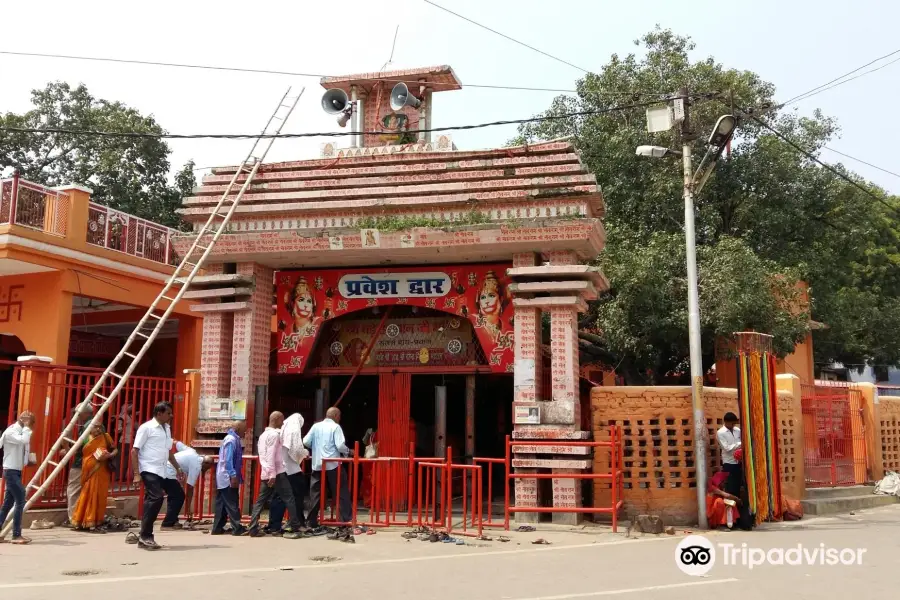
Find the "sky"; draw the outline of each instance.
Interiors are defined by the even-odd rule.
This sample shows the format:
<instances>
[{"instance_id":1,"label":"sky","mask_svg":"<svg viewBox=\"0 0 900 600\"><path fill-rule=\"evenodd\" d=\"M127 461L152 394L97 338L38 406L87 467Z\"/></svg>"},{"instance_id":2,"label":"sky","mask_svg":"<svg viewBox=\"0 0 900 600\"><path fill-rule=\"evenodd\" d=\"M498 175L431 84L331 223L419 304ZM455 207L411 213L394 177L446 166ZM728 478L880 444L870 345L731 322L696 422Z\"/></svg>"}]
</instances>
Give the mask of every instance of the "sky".
<instances>
[{"instance_id":1,"label":"sky","mask_svg":"<svg viewBox=\"0 0 900 600\"><path fill-rule=\"evenodd\" d=\"M546 108L556 93L465 88L467 83L572 89L583 72L534 52L419 0L265 1L197 0L128 2L43 0L39 3L15 2L4 6L0 50L81 55L337 75L380 70L390 57L395 30L399 28L391 69L450 64L465 87L434 95L433 125L440 127L530 117ZM600 70L612 54L624 55L637 50L632 42L659 24L696 41L695 59L712 55L727 67L751 70L777 86L777 99L786 100L899 48L896 33L900 4L892 0L760 0L740 6L718 1L608 0L434 0L456 12L584 68ZM319 77L279 76L0 55L0 111L24 112L30 108L29 92L54 80L85 84L95 97L120 101L156 118L170 133L252 133L260 131L288 85L306 89L284 132L337 131L335 121L321 110ZM900 62L794 105L802 115L818 109L838 119L842 135L830 147L897 173L900 121L890 108L900 93ZM192 158L199 167L235 164L244 158L252 142L220 140L171 140L173 171ZM516 132L514 125L451 133L459 150L503 146ZM277 140L266 161L318 158L323 139ZM893 193L900 193L899 178L825 150L822 159L847 166Z\"/></svg>"}]
</instances>

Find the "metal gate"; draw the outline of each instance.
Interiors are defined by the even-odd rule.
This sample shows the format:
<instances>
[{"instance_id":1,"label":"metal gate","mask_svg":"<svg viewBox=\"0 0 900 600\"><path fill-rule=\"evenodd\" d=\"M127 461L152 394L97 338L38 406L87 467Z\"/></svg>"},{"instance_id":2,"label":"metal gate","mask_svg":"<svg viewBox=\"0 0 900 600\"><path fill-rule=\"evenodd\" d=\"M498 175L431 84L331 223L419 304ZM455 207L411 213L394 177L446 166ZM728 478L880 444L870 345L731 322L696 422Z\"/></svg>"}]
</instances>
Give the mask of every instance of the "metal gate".
<instances>
[{"instance_id":1,"label":"metal gate","mask_svg":"<svg viewBox=\"0 0 900 600\"><path fill-rule=\"evenodd\" d=\"M848 486L865 483L868 478L864 423L862 415L862 393L850 385L817 385L802 385L802 409L804 425L804 458L806 487Z\"/></svg>"}]
</instances>

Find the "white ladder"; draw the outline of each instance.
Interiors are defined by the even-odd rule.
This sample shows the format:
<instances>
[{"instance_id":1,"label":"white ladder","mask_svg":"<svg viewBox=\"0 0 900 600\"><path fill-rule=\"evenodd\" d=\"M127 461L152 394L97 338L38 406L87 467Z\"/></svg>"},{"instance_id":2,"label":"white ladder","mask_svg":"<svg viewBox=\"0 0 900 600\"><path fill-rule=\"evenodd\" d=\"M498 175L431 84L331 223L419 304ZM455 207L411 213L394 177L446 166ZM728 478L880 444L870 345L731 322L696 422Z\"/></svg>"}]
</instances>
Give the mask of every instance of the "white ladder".
<instances>
[{"instance_id":1,"label":"white ladder","mask_svg":"<svg viewBox=\"0 0 900 600\"><path fill-rule=\"evenodd\" d=\"M292 88L288 88L243 162L237 170L206 222L199 231L190 248L125 343L123 347L102 374L79 407L91 404L98 407L92 420L77 440L73 434L77 429L77 411L54 444L26 487L26 494L34 489L24 508L26 512L37 502L56 477L60 474L89 435L94 425L101 423L103 415L115 400L136 367L162 329L177 303L189 289L191 283L205 262L211 251L230 221L245 192L249 187L273 143L296 106L305 89L301 89L297 96L289 97ZM118 380L107 397L99 392L110 378ZM6 536L11 528L12 510L6 524L0 532L0 541ZM54 461L63 443L69 444L70 448L59 462ZM236 196L229 198L240 176L247 175ZM130 361L123 373L115 370L127 357ZM53 468L42 484L38 485L49 466ZM262 153L255 154L260 146ZM169 291L180 286L177 292ZM130 460L128 456L121 460ZM102 402L95 402L96 397Z\"/></svg>"}]
</instances>

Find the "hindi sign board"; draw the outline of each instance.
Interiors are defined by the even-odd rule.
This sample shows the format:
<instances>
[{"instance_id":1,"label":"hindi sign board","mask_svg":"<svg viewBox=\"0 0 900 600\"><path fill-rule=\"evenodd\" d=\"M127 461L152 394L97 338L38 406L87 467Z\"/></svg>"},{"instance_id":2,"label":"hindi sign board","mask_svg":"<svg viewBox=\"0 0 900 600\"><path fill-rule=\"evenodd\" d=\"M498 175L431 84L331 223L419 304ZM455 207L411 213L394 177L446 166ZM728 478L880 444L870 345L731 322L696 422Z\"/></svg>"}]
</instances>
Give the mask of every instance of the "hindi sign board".
<instances>
[{"instance_id":1,"label":"hindi sign board","mask_svg":"<svg viewBox=\"0 0 900 600\"><path fill-rule=\"evenodd\" d=\"M306 368L317 339L326 323L354 312L381 306L398 305L417 306L444 312L451 316L470 321L492 372L513 372L513 312L506 270L510 263L470 265L331 270L281 271L276 273L277 316L278 326L277 373L302 373ZM430 343L417 349L416 364L435 364L434 352L443 357L451 353L447 347L439 348Z\"/></svg>"}]
</instances>

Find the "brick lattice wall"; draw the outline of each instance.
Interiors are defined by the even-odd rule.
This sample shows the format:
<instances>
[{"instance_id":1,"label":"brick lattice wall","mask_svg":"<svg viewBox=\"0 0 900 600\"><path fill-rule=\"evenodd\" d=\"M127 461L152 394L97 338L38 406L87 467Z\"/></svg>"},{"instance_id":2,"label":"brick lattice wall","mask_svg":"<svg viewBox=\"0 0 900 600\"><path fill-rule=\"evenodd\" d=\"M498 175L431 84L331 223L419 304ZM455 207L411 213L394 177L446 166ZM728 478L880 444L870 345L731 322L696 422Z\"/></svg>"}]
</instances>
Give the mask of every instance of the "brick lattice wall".
<instances>
[{"instance_id":1,"label":"brick lattice wall","mask_svg":"<svg viewBox=\"0 0 900 600\"><path fill-rule=\"evenodd\" d=\"M624 508L623 517L638 514L657 514L670 523L695 523L697 518L696 479L690 387L629 387L595 387L591 395L592 423L595 439L606 439L608 425L619 425L623 431ZM785 493L800 498L796 474L797 447L803 441L797 439L797 404L790 393L779 392L780 445L782 453L781 465ZM710 475L721 468L715 433L721 427L724 414L729 411L738 412L737 389L704 388L704 401L709 439L709 461ZM597 483L594 488L595 502L598 506L608 504L609 488L608 483ZM600 472L608 468L608 455L598 451L595 456L595 471Z\"/></svg>"},{"instance_id":2,"label":"brick lattice wall","mask_svg":"<svg viewBox=\"0 0 900 600\"><path fill-rule=\"evenodd\" d=\"M879 397L878 411L880 430L880 442L882 450L883 465L885 471L900 471L900 398Z\"/></svg>"}]
</instances>

